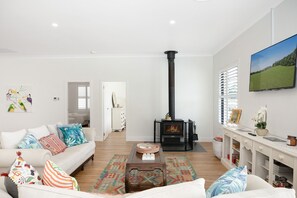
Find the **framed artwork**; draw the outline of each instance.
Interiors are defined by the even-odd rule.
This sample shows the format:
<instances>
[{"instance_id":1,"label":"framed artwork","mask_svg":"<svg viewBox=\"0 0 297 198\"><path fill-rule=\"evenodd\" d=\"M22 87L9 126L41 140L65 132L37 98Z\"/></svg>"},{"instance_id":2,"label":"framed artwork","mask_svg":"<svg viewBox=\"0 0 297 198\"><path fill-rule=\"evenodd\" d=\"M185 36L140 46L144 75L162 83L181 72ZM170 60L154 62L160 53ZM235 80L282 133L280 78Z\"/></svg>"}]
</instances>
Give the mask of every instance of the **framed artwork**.
<instances>
[{"instance_id":1,"label":"framed artwork","mask_svg":"<svg viewBox=\"0 0 297 198\"><path fill-rule=\"evenodd\" d=\"M7 108L7 112L11 113L18 112L32 112L32 105L33 101L32 96L32 90L30 86L24 86L20 85L22 86L12 86L7 89L6 94Z\"/></svg>"},{"instance_id":2,"label":"framed artwork","mask_svg":"<svg viewBox=\"0 0 297 198\"><path fill-rule=\"evenodd\" d=\"M241 109L232 109L232 111L230 117L229 123L233 123L237 124L239 123L242 111Z\"/></svg>"}]
</instances>

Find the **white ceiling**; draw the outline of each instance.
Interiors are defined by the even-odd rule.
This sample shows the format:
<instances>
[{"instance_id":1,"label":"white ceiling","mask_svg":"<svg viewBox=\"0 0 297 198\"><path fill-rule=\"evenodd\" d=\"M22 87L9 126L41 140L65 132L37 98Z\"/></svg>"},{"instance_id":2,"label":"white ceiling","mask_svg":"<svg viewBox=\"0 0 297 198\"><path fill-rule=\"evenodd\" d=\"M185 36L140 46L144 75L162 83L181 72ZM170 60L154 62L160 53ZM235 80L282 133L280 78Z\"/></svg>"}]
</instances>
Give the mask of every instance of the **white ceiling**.
<instances>
[{"instance_id":1,"label":"white ceiling","mask_svg":"<svg viewBox=\"0 0 297 198\"><path fill-rule=\"evenodd\" d=\"M163 55L164 50L173 49L179 51L181 55L212 55L222 48L242 32L266 14L283 0L211 0L204 2L200 2L193 0L0 0L0 55L53 56L114 56ZM176 25L168 24L170 20L176 20ZM58 24L57 28L51 27L54 22ZM93 49L97 54L89 54Z\"/></svg>"}]
</instances>

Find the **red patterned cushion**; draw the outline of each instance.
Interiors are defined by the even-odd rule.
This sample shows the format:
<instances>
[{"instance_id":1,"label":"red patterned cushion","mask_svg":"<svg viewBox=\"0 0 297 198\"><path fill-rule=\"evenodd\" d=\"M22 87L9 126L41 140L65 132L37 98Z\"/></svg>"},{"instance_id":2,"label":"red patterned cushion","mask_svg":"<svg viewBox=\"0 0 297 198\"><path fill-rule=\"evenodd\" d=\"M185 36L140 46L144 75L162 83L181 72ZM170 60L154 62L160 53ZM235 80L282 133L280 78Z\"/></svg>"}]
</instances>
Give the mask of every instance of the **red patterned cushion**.
<instances>
[{"instance_id":1,"label":"red patterned cushion","mask_svg":"<svg viewBox=\"0 0 297 198\"><path fill-rule=\"evenodd\" d=\"M39 141L44 148L50 150L53 156L64 151L67 147L64 142L62 142L59 138L59 137L54 134L51 134L47 136L40 139L39 140Z\"/></svg>"}]
</instances>

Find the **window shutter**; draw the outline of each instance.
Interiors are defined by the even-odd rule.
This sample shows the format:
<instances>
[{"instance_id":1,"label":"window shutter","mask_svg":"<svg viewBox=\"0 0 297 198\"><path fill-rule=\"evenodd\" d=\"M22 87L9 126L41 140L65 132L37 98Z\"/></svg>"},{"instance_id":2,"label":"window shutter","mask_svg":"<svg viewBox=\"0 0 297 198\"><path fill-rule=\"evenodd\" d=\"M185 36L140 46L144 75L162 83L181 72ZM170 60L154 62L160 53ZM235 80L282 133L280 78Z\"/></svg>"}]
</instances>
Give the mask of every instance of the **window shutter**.
<instances>
[{"instance_id":1,"label":"window shutter","mask_svg":"<svg viewBox=\"0 0 297 198\"><path fill-rule=\"evenodd\" d=\"M219 121L221 124L225 124L229 120L232 109L237 108L238 104L237 98L238 88L238 69L237 67L233 67L220 73L219 80L219 102L218 109Z\"/></svg>"}]
</instances>

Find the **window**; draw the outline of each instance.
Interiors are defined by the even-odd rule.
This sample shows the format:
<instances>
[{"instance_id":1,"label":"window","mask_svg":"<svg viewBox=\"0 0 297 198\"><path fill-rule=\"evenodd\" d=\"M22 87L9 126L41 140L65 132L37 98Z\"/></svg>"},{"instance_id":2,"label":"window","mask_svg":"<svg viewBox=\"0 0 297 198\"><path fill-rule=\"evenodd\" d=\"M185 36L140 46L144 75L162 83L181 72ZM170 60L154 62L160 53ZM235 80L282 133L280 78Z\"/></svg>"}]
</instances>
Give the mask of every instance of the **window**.
<instances>
[{"instance_id":1,"label":"window","mask_svg":"<svg viewBox=\"0 0 297 198\"><path fill-rule=\"evenodd\" d=\"M226 124L230 117L231 111L232 113L232 109L237 108L238 102L237 98L238 86L238 70L237 66L236 66L221 72L219 78L219 104L218 108L219 114L219 123L224 124Z\"/></svg>"},{"instance_id":2,"label":"window","mask_svg":"<svg viewBox=\"0 0 297 198\"><path fill-rule=\"evenodd\" d=\"M88 86L83 86L79 85L78 88L78 108L79 110L83 110L90 109L90 87Z\"/></svg>"}]
</instances>

